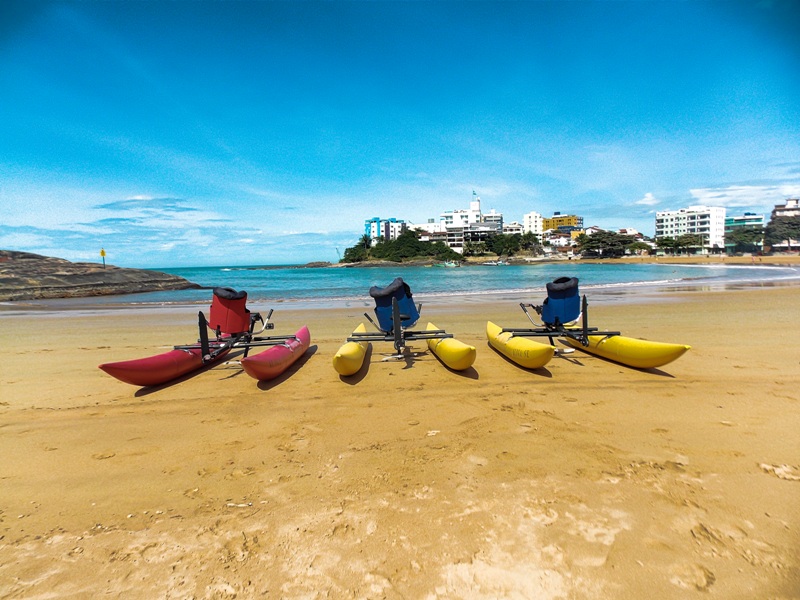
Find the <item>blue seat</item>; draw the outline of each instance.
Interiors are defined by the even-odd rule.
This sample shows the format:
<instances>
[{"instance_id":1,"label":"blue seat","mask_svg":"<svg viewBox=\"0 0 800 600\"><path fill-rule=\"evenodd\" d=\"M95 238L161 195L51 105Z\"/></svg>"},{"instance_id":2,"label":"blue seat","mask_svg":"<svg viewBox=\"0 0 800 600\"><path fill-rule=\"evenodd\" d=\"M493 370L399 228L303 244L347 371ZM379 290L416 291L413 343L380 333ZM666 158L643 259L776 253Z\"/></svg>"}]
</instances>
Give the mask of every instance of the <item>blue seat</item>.
<instances>
[{"instance_id":1,"label":"blue seat","mask_svg":"<svg viewBox=\"0 0 800 600\"><path fill-rule=\"evenodd\" d=\"M560 277L546 284L547 293L548 295L543 304L541 316L545 325L549 327L557 327L577 320L581 313L581 304L577 278Z\"/></svg>"},{"instance_id":2,"label":"blue seat","mask_svg":"<svg viewBox=\"0 0 800 600\"><path fill-rule=\"evenodd\" d=\"M394 331L392 299L396 299L399 309L402 328L413 326L419 318L419 312L413 300L410 287L398 276L387 287L372 286L369 291L370 296L374 299L376 304L375 311L380 329L385 332Z\"/></svg>"}]
</instances>

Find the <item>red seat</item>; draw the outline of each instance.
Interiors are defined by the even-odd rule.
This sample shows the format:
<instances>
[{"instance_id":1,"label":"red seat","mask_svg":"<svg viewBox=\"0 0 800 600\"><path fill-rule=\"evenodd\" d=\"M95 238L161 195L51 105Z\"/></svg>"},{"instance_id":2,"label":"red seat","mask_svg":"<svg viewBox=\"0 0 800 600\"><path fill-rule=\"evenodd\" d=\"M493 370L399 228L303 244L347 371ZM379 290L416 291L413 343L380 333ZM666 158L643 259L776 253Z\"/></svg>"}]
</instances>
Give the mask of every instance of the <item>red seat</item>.
<instances>
[{"instance_id":1,"label":"red seat","mask_svg":"<svg viewBox=\"0 0 800 600\"><path fill-rule=\"evenodd\" d=\"M208 327L225 335L235 335L249 332L251 323L250 312L246 307L247 294L245 291L237 292L231 288L214 288Z\"/></svg>"}]
</instances>

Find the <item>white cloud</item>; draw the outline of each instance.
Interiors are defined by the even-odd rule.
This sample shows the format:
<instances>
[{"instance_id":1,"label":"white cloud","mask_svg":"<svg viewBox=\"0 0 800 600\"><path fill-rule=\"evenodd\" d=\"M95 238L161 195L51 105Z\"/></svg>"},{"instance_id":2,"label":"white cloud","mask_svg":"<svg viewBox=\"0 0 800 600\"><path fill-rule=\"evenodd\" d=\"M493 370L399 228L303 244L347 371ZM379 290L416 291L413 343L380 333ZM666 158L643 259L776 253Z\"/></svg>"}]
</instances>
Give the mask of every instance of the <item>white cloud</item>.
<instances>
[{"instance_id":1,"label":"white cloud","mask_svg":"<svg viewBox=\"0 0 800 600\"><path fill-rule=\"evenodd\" d=\"M660 201L654 197L652 193L647 192L643 198L635 202L636 205L654 206L660 203Z\"/></svg>"},{"instance_id":2,"label":"white cloud","mask_svg":"<svg viewBox=\"0 0 800 600\"><path fill-rule=\"evenodd\" d=\"M771 211L774 205L782 203L787 198L800 196L800 184L775 184L777 185L751 186L730 186L723 188L702 188L690 190L692 197L702 204L714 206L719 206L733 208L748 208L763 211Z\"/></svg>"}]
</instances>

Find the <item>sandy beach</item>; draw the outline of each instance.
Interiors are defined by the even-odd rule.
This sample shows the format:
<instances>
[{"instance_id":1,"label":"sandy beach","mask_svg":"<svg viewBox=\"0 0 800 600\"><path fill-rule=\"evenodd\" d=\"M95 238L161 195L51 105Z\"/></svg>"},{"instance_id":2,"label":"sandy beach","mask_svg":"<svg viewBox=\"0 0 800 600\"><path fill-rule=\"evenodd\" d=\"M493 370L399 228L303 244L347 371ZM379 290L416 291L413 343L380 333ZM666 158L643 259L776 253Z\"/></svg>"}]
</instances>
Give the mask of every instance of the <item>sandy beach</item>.
<instances>
[{"instance_id":1,"label":"sandy beach","mask_svg":"<svg viewBox=\"0 0 800 600\"><path fill-rule=\"evenodd\" d=\"M488 348L484 332L487 318L505 326L527 326L517 303L497 300L423 306L423 316L479 349L473 370L451 373L428 353L410 362L381 362L391 345L373 345L368 367L345 381L330 366L333 353L362 318L363 305L318 311L276 310L276 331L289 333L306 323L312 332L312 349L276 382L257 383L234 365L220 366L161 389L143 390L116 381L95 368L102 362L145 356L195 338L196 312L110 311L95 314L52 312L3 318L3 338L8 351L0 367L0 598L521 598L530 599L671 598L800 599L800 360L796 285L718 292L679 291L634 301L597 303L591 311L592 323L634 337L691 344L690 353L660 370L638 371L577 352L533 372L519 368Z\"/></svg>"}]
</instances>

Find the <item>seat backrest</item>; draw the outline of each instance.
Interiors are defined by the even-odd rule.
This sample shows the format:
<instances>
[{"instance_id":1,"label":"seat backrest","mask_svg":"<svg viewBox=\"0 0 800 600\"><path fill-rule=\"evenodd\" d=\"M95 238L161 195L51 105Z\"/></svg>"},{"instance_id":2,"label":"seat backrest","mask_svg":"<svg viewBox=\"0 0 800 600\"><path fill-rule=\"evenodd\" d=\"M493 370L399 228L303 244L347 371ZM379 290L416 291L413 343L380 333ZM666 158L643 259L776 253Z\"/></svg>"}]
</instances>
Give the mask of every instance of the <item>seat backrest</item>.
<instances>
[{"instance_id":1,"label":"seat backrest","mask_svg":"<svg viewBox=\"0 0 800 600\"><path fill-rule=\"evenodd\" d=\"M414 325L419 318L419 312L413 300L409 285L398 276L387 286L383 288L376 286L371 287L369 291L370 296L374 298L376 304L375 313L378 319L378 323L381 330L388 332L393 330L392 299L396 298L401 316L401 326L405 328Z\"/></svg>"},{"instance_id":2,"label":"seat backrest","mask_svg":"<svg viewBox=\"0 0 800 600\"><path fill-rule=\"evenodd\" d=\"M237 292L231 288L219 287L213 289L213 296L208 324L211 329L218 330L224 334L239 334L250 331L250 312L246 307L247 292L243 291Z\"/></svg>"},{"instance_id":3,"label":"seat backrest","mask_svg":"<svg viewBox=\"0 0 800 600\"><path fill-rule=\"evenodd\" d=\"M545 324L550 326L561 325L577 320L581 312L581 305L577 278L560 277L546 284L547 293L548 295L542 307L542 319Z\"/></svg>"}]
</instances>

